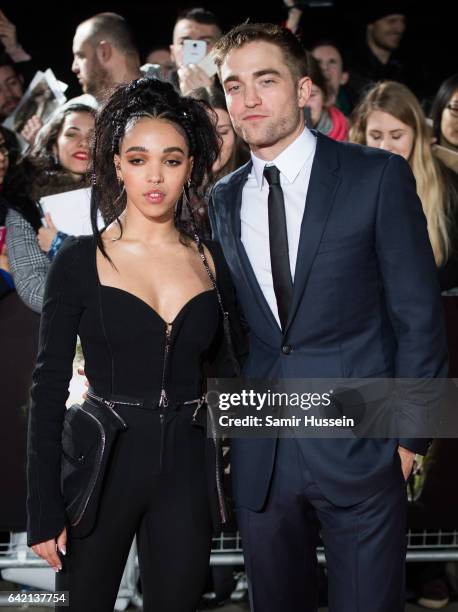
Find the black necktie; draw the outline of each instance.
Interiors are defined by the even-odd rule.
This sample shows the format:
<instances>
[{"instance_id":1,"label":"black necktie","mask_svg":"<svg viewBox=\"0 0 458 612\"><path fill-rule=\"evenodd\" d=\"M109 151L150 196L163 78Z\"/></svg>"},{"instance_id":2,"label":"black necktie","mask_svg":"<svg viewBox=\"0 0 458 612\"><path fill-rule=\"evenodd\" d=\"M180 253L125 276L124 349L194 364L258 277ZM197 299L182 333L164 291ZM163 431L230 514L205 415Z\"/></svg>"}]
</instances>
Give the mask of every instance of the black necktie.
<instances>
[{"instance_id":1,"label":"black necktie","mask_svg":"<svg viewBox=\"0 0 458 612\"><path fill-rule=\"evenodd\" d=\"M268 205L269 237L271 264L273 283L282 330L285 331L291 300L293 286L290 267L285 207L283 193L280 183L280 172L276 166L265 166L264 175L269 185Z\"/></svg>"}]
</instances>

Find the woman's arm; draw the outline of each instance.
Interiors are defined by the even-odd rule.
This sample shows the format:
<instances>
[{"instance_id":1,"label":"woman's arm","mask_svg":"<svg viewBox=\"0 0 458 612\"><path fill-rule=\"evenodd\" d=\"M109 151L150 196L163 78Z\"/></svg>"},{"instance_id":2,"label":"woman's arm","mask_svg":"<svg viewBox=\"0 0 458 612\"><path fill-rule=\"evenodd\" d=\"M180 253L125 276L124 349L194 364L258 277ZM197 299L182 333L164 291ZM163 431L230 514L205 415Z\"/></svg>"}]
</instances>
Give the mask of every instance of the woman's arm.
<instances>
[{"instance_id":1,"label":"woman's arm","mask_svg":"<svg viewBox=\"0 0 458 612\"><path fill-rule=\"evenodd\" d=\"M50 263L45 253L40 250L34 229L19 212L10 209L6 215L7 238L7 244L9 263L17 292L24 303L36 312L41 313L45 283L49 269Z\"/></svg>"},{"instance_id":2,"label":"woman's arm","mask_svg":"<svg viewBox=\"0 0 458 612\"><path fill-rule=\"evenodd\" d=\"M83 307L83 291L81 277L84 272L79 264L79 241L75 238L69 238L62 247L51 266L46 284L41 320L39 349L36 367L33 375L32 402L29 418L28 439L28 497L27 502L28 524L28 544L32 545L57 537L65 525L65 509L60 487L61 441L63 421L76 344L79 323Z\"/></svg>"}]
</instances>

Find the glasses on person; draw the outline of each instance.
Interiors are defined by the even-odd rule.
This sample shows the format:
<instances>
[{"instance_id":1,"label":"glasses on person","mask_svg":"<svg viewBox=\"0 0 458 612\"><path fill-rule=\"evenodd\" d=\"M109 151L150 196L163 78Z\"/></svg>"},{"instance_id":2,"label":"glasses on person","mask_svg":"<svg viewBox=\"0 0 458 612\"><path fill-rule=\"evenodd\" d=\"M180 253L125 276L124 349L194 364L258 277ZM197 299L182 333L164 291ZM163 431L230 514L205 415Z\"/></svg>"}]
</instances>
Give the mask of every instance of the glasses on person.
<instances>
[{"instance_id":1,"label":"glasses on person","mask_svg":"<svg viewBox=\"0 0 458 612\"><path fill-rule=\"evenodd\" d=\"M458 104L454 103L452 104L447 104L446 107L450 112L453 117L458 117Z\"/></svg>"}]
</instances>

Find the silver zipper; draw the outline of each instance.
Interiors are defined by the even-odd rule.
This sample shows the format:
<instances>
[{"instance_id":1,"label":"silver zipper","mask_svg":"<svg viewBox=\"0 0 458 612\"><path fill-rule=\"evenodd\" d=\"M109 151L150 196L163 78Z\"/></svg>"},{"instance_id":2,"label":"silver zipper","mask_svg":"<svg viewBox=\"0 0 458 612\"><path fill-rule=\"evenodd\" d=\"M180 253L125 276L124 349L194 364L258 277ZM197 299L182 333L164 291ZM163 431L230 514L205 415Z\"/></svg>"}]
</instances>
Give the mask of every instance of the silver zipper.
<instances>
[{"instance_id":1,"label":"silver zipper","mask_svg":"<svg viewBox=\"0 0 458 612\"><path fill-rule=\"evenodd\" d=\"M105 449L106 439L105 433L102 425L100 421L92 414L88 412L81 407L80 409L97 423L100 431L102 444L99 454L96 469L93 474L87 495L81 511L77 518L72 522L72 526L77 526L83 517L97 481L98 474L99 474L102 461Z\"/></svg>"},{"instance_id":2,"label":"silver zipper","mask_svg":"<svg viewBox=\"0 0 458 612\"><path fill-rule=\"evenodd\" d=\"M167 408L169 404L168 397L167 393L165 389L165 381L167 364L170 347L170 343L172 328L173 323L166 323L164 352L162 377L160 398L159 401L159 408Z\"/></svg>"}]
</instances>

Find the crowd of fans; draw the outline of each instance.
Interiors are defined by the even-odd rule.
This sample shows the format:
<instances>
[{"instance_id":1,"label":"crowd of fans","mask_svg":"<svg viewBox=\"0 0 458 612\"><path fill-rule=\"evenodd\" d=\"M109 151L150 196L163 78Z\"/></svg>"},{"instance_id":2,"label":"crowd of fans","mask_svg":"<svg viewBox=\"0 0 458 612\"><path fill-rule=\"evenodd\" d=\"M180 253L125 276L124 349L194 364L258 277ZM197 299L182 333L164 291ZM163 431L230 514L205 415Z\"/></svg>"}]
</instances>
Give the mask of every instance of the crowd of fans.
<instances>
[{"instance_id":1,"label":"crowd of fans","mask_svg":"<svg viewBox=\"0 0 458 612\"><path fill-rule=\"evenodd\" d=\"M8 437L0 447L2 465L8 465L8 495L0 509L0 530L24 530L25 484L23 458L25 454L25 415L37 346L39 319L48 268L66 235L55 226L51 216L42 214L39 205L41 198L91 186L91 141L97 109L109 89L143 75L152 63L155 76L173 83L181 93L203 100L215 111L215 127L223 143L207 187L209 194L212 184L250 159L248 149L233 129L218 76L208 65L189 63L184 52L185 40L204 41L208 55L224 30L216 14L196 7L179 16L172 31L170 47L152 46L142 63L131 28L123 17L114 13L103 13L90 17L78 25L74 34L72 70L78 79L82 95L66 102L46 121L33 114L17 134L0 124L0 321L2 389L2 407L8 421ZM306 51L313 88L305 112L308 126L334 139L388 150L405 158L411 166L426 219L444 299L449 336L450 377L458 377L457 343L458 291L458 71L441 84L432 102L422 98L422 87L412 90L413 79L397 55L408 17L397 2L368 3L365 44L350 56L334 39L321 37ZM458 528L458 501L448 488L458 451L456 439L437 441L426 464L423 491L411 508L412 527ZM18 42L15 25L0 10L0 123L14 115L38 66ZM450 595L443 566L435 564L434 571L424 568L411 579L416 598L426 607L437 608L447 605ZM284 0L289 13L284 25L300 36L302 9L293 0ZM192 201L205 236L211 232L206 212L206 198Z\"/></svg>"}]
</instances>

